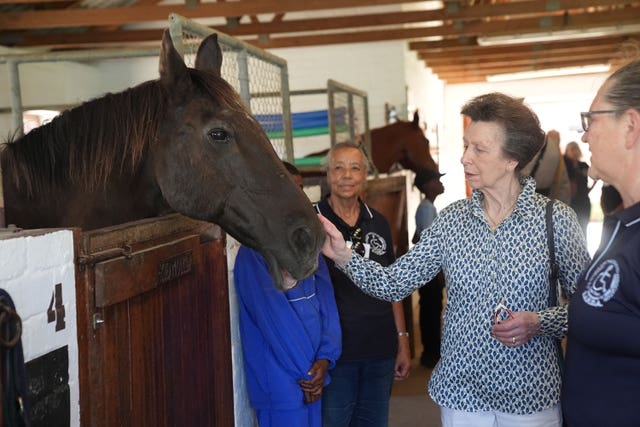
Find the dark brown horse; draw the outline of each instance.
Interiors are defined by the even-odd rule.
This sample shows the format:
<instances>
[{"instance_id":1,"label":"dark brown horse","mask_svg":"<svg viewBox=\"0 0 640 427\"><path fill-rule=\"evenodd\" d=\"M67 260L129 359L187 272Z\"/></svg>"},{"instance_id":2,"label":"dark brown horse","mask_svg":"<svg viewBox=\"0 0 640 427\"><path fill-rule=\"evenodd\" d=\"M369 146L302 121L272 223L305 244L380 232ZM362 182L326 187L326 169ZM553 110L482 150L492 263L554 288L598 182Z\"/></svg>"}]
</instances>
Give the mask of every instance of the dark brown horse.
<instances>
[{"instance_id":1,"label":"dark brown horse","mask_svg":"<svg viewBox=\"0 0 640 427\"><path fill-rule=\"evenodd\" d=\"M233 88L220 75L222 55L215 35L206 38L199 48L194 69L187 68L175 49L167 31L164 35L160 57L160 79L143 83L120 93L106 95L64 112L51 122L6 145L0 154L5 196L6 222L24 228L75 227L93 229L159 215L174 211L199 220L214 222L242 243L258 250L265 256L277 285L282 286L281 272L286 271L297 280L308 275L317 267L317 256L325 236L310 202L289 176L260 125L252 117Z\"/></svg>"},{"instance_id":2,"label":"dark brown horse","mask_svg":"<svg viewBox=\"0 0 640 427\"><path fill-rule=\"evenodd\" d=\"M372 161L380 173L388 173L394 164L398 164L405 168L416 172L421 169L425 168L438 170L438 166L431 156L429 149L429 142L419 124L419 115L416 110L412 122L399 120L391 124L371 130Z\"/></svg>"}]
</instances>

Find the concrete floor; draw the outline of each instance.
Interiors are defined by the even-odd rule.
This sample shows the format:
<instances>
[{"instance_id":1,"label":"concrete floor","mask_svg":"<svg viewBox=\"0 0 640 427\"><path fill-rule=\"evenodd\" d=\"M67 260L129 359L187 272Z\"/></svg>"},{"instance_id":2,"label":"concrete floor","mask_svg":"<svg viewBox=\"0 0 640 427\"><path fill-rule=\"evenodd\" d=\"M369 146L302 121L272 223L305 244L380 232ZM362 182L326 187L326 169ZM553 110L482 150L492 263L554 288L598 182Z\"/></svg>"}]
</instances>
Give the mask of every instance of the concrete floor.
<instances>
[{"instance_id":1,"label":"concrete floor","mask_svg":"<svg viewBox=\"0 0 640 427\"><path fill-rule=\"evenodd\" d=\"M394 382L390 404L389 427L440 427L440 415L439 408L430 398L426 389L432 370L420 365L419 358L422 352L422 346L419 336L419 326L418 315L419 311L417 295L414 295L412 301L414 317L414 333L413 340L415 348L415 356L412 362L412 367L409 378L403 381Z\"/></svg>"},{"instance_id":2,"label":"concrete floor","mask_svg":"<svg viewBox=\"0 0 640 427\"><path fill-rule=\"evenodd\" d=\"M389 427L440 427L440 417L439 408L431 399L427 393L426 388L432 370L424 367L419 364L419 359L415 358L413 364L410 376L407 380L394 383L390 405Z\"/></svg>"}]
</instances>

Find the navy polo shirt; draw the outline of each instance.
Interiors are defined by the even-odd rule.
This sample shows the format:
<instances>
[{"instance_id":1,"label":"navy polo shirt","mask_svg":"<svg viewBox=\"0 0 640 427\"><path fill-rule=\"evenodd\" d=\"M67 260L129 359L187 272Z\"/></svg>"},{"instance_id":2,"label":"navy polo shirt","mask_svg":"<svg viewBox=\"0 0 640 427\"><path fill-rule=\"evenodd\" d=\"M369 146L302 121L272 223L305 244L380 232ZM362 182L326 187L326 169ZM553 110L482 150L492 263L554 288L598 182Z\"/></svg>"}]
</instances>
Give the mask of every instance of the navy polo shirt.
<instances>
[{"instance_id":1,"label":"navy polo shirt","mask_svg":"<svg viewBox=\"0 0 640 427\"><path fill-rule=\"evenodd\" d=\"M344 272L338 269L333 261L326 258L337 304L342 332L342 354L337 363L367 360L375 360L397 357L398 337L391 303L378 299L366 294L349 279ZM351 242L353 250L383 265L390 265L395 259L390 228L387 221L381 214L360 201L360 214L356 224L352 227L347 224L333 211L326 197L316 204L316 210L328 219L341 231L346 242Z\"/></svg>"},{"instance_id":2,"label":"navy polo shirt","mask_svg":"<svg viewBox=\"0 0 640 427\"><path fill-rule=\"evenodd\" d=\"M601 426L640 426L640 202L614 215L605 218L601 244L592 261L579 280L577 291L573 294L569 306L568 338L565 374L562 393L562 407L568 427Z\"/></svg>"}]
</instances>

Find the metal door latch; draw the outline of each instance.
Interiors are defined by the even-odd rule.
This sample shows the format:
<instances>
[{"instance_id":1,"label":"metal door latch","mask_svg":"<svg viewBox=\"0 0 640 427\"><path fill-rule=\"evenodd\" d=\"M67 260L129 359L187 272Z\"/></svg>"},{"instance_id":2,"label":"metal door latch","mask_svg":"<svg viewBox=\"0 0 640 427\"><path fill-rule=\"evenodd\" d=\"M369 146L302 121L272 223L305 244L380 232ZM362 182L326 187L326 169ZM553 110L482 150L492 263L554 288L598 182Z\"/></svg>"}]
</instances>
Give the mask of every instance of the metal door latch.
<instances>
[{"instance_id":1,"label":"metal door latch","mask_svg":"<svg viewBox=\"0 0 640 427\"><path fill-rule=\"evenodd\" d=\"M104 320L101 313L94 313L93 316L93 330L97 330L104 322Z\"/></svg>"}]
</instances>

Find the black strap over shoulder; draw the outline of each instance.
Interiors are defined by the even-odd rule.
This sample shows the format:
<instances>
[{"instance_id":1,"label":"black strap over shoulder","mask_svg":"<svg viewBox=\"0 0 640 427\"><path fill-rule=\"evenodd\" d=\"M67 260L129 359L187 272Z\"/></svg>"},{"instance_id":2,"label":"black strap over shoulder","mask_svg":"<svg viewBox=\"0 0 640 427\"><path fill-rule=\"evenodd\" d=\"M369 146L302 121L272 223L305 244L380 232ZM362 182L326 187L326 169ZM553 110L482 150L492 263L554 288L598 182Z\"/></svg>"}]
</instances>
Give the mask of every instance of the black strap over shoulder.
<instances>
[{"instance_id":1,"label":"black strap over shoulder","mask_svg":"<svg viewBox=\"0 0 640 427\"><path fill-rule=\"evenodd\" d=\"M550 199L547 203L546 208L546 218L547 240L549 249L550 269L549 277L550 289L550 298L549 306L555 306L558 302L558 292L557 285L559 268L556 262L555 255L554 233L553 226L553 208L554 200Z\"/></svg>"},{"instance_id":2,"label":"black strap over shoulder","mask_svg":"<svg viewBox=\"0 0 640 427\"><path fill-rule=\"evenodd\" d=\"M541 162L543 156L544 156L547 146L547 142L546 138L543 146L540 151L535 163L529 175L535 179L535 174L536 174Z\"/></svg>"}]
</instances>

